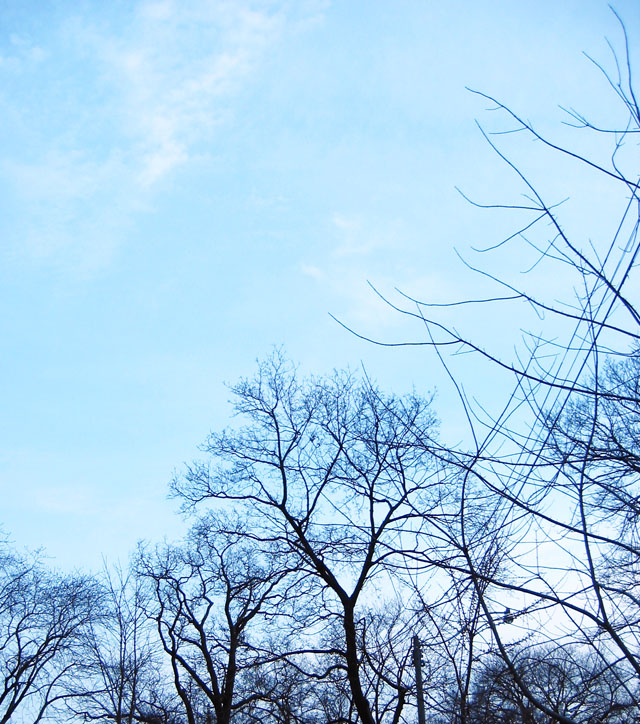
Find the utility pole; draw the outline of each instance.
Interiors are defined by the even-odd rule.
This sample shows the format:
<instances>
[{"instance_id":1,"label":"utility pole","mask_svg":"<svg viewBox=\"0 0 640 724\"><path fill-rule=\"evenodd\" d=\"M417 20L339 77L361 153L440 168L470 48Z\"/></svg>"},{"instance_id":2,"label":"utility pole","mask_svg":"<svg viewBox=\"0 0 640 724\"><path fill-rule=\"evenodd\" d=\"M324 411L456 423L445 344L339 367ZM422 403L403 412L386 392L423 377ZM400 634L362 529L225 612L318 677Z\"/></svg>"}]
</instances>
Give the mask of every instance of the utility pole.
<instances>
[{"instance_id":1,"label":"utility pole","mask_svg":"<svg viewBox=\"0 0 640 724\"><path fill-rule=\"evenodd\" d=\"M426 724L425 717L424 697L423 692L422 667L422 659L420 643L418 636L414 634L413 641L413 658L415 670L418 705L418 720L419 724Z\"/></svg>"}]
</instances>

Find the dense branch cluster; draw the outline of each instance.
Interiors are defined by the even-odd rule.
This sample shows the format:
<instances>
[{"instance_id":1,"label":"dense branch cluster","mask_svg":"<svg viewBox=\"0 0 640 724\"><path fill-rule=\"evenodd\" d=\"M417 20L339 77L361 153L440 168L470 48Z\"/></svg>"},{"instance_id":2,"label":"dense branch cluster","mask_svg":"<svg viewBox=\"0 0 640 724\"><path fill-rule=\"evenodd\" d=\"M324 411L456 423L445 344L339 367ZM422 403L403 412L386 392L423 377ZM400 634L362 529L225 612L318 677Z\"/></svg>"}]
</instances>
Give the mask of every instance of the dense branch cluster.
<instances>
[{"instance_id":1,"label":"dense branch cluster","mask_svg":"<svg viewBox=\"0 0 640 724\"><path fill-rule=\"evenodd\" d=\"M468 431L465 442L448 443L440 433L430 398L390 395L350 372L304 379L280 351L259 365L256 375L233 386L234 410L242 425L208 437L201 458L173 480L172 491L194 518L190 533L180 544L141 545L128 571L111 571L96 579L59 575L3 545L0 572L0 723L54 721L185 724L394 724L417 721L419 696L424 699L428 721L441 724L536 723L623 724L640 721L640 312L637 282L640 212L638 178L631 172L640 119L627 48L613 75L603 71L618 103L615 121L592 122L574 110L568 119L581 132L612 143L608 162L550 140L514 111L484 95L507 125L498 136L482 133L521 186L524 202L505 207L524 216L514 233L481 252L531 260L528 274L517 279L477 269L498 290L486 297L441 306L406 297L388 304L420 325L410 342L370 340L382 345L410 344L432 349L455 388ZM551 156L559 156L620 194L620 213L606 238L587 239L579 220L529 178L501 144L525 135ZM522 303L517 326L527 330L511 356L451 324L451 310L485 309L485 320ZM476 378L463 377L451 350L474 354Z\"/></svg>"}]
</instances>

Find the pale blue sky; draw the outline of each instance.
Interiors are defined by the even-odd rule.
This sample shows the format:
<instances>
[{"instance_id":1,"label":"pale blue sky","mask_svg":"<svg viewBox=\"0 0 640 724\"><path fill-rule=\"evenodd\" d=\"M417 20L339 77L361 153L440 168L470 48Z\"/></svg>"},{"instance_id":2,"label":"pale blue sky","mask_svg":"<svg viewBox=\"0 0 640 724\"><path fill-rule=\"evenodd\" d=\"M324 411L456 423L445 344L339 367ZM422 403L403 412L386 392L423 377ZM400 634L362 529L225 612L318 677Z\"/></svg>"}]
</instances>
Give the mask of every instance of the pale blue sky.
<instances>
[{"instance_id":1,"label":"pale blue sky","mask_svg":"<svg viewBox=\"0 0 640 724\"><path fill-rule=\"evenodd\" d=\"M18 545L42 546L63 566L99 567L102 555L124 558L139 538L173 537L179 526L165 497L172 470L193 457L209 430L229 423L225 382L252 371L255 359L281 343L308 373L363 363L385 385L423 390L444 385L434 361L423 350L377 350L347 335L328 315L329 311L366 333L390 339L409 331L367 288L367 279L389 292L396 285L418 296L443 301L464 295L470 282L452 251L495 240L512 222L474 210L454 191L455 184L487 202L516 198L520 190L483 141L473 121L497 123L465 85L494 94L546 130L559 128L559 104L602 115L603 82L581 52L609 61L604 36L620 41L619 28L606 3L599 0L335 1L259 2L202 0L115 2L0 0L0 97L3 132L0 137L0 356L3 408L0 435L1 525ZM529 143L517 151L538 178L555 180L556 174ZM616 2L636 49L640 23L639 0ZM443 389L438 412L446 419L448 398Z\"/></svg>"}]
</instances>

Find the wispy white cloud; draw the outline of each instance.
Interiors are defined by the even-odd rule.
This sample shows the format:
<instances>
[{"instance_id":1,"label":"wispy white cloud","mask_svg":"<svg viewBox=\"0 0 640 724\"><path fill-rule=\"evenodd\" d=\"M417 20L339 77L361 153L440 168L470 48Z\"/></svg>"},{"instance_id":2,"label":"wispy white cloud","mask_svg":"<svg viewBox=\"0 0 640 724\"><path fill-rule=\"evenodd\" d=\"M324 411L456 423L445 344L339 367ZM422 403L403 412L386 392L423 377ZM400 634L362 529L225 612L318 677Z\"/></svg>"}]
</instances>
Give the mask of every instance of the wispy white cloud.
<instances>
[{"instance_id":1,"label":"wispy white cloud","mask_svg":"<svg viewBox=\"0 0 640 724\"><path fill-rule=\"evenodd\" d=\"M335 213L331 219L336 231L337 241L331 253L333 257L361 257L370 255L376 252L389 252L398 246L399 238L394 228L374 228L371 223L366 223L360 216Z\"/></svg>"},{"instance_id":2,"label":"wispy white cloud","mask_svg":"<svg viewBox=\"0 0 640 724\"><path fill-rule=\"evenodd\" d=\"M302 261L299 266L300 273L311 279L323 289L329 299L328 306L335 309L337 304L344 314L344 321L355 324L360 328L383 328L393 323L397 315L371 288L367 282L380 285L380 289L388 289L401 278L396 252L401 243L398 231L391 226L379 227L371 220L360 214L336 212L330 217L328 225L328 248L322 256Z\"/></svg>"},{"instance_id":3,"label":"wispy white cloud","mask_svg":"<svg viewBox=\"0 0 640 724\"><path fill-rule=\"evenodd\" d=\"M21 254L41 263L62 265L83 276L89 275L110 262L118 245L123 225L133 208L133 199L128 195L130 190L121 180L127 177L124 161L117 152L103 160L97 160L79 150L63 152L54 148L38 161L29 163L12 160L4 162L0 168L3 175L14 183L17 204L26 211L20 224L20 238L16 240Z\"/></svg>"},{"instance_id":4,"label":"wispy white cloud","mask_svg":"<svg viewBox=\"0 0 640 724\"><path fill-rule=\"evenodd\" d=\"M300 263L300 270L302 274L318 281L322 281L326 278L326 274L322 269L317 266L312 265L304 263Z\"/></svg>"},{"instance_id":5,"label":"wispy white cloud","mask_svg":"<svg viewBox=\"0 0 640 724\"><path fill-rule=\"evenodd\" d=\"M252 9L241 2L212 4L208 2L176 3L168 1L141 3L134 14L132 25L125 34L102 34L88 27L83 34L99 58L103 73L119 102L118 120L128 140L138 183L144 188L148 188L191 158L198 147L210 138L213 130L232 115L232 100L259 64L266 51L278 40L285 18L281 13Z\"/></svg>"},{"instance_id":6,"label":"wispy white cloud","mask_svg":"<svg viewBox=\"0 0 640 724\"><path fill-rule=\"evenodd\" d=\"M26 64L40 63L48 57L48 53L40 46L32 41L28 36L16 33L11 33L9 37L10 48L0 56L0 67L11 67L15 70Z\"/></svg>"},{"instance_id":7,"label":"wispy white cloud","mask_svg":"<svg viewBox=\"0 0 640 724\"><path fill-rule=\"evenodd\" d=\"M55 487L39 488L33 492L33 505L37 510L50 514L66 514L81 515L94 514L98 512L97 506L88 489L78 486L67 485Z\"/></svg>"},{"instance_id":8,"label":"wispy white cloud","mask_svg":"<svg viewBox=\"0 0 640 724\"><path fill-rule=\"evenodd\" d=\"M21 232L26 252L42 260L64 255L86 271L108 261L118 243L118 230L129 223L140 207L152 202L155 190L177 170L195 159L202 160L225 126L233 123L236 100L257 72L269 51L277 44L288 24L287 6L236 0L229 2L148 0L138 3L131 11L91 18L77 16L65 18L41 48L35 40L15 36L10 59L0 58L0 66L15 57L39 63L48 55L52 64L60 63L61 93L49 92L42 108L19 106L34 99L14 100L15 116L27 119L30 135L40 139L38 147L14 150L0 165L0 172L22 205L21 216L29 220ZM57 127L47 122L49 114L63 117ZM309 15L318 14L316 3L309 3ZM75 74L68 82L64 73L70 66Z\"/></svg>"},{"instance_id":9,"label":"wispy white cloud","mask_svg":"<svg viewBox=\"0 0 640 724\"><path fill-rule=\"evenodd\" d=\"M323 256L308 257L298 265L300 273L312 280L327 298L328 309L340 309L341 319L365 334L387 336L391 328L399 335L406 322L392 305L413 311L418 311L411 298L420 301L443 303L462 298L469 293L469 280L435 268L426 272L423 266L411 262L416 251L414 243L401 221L383 221L358 213L334 213L329 219L327 236L329 240ZM449 314L446 309L440 312L443 319Z\"/></svg>"}]
</instances>

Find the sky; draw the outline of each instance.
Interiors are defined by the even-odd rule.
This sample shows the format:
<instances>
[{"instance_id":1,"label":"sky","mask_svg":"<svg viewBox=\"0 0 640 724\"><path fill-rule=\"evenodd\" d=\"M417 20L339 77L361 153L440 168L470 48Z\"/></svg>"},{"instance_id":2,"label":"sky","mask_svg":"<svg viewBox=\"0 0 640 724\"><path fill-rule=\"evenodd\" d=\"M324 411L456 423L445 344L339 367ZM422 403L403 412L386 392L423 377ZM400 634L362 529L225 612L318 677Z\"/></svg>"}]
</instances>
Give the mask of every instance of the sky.
<instances>
[{"instance_id":1,"label":"sky","mask_svg":"<svg viewBox=\"0 0 640 724\"><path fill-rule=\"evenodd\" d=\"M209 432L231 424L228 384L254 371L257 360L281 345L306 374L362 367L386 389L436 391L436 411L450 425L454 402L438 362L422 348L379 348L348 334L330 314L364 335L387 341L419 338L421 332L378 298L369 285L392 297L396 288L423 299L448 302L474 293L478 281L458 259L510 232L514 219L484 212L463 200L456 187L485 204L512 201L523 191L483 138L477 125L503 131L506 125L470 87L498 98L546 132L570 139L561 106L607 117L606 82L584 53L610 64L606 38L621 49L620 27L606 3L599 0L487 0L436 2L425 0L170 1L0 0L0 375L3 390L0 423L0 528L19 547L42 548L57 567L96 570L106 560L125 560L137 541L176 537L184 524L167 495L170 477L194 456ZM519 161L561 197L568 182L577 202L595 194L594 182L548 157L530 143L502 136ZM639 0L613 3L625 22L636 55L640 28ZM606 233L607 190L596 189L601 206L589 218L589 234ZM476 320L483 339L503 341L492 320ZM572 218L587 236L584 208Z\"/></svg>"}]
</instances>

